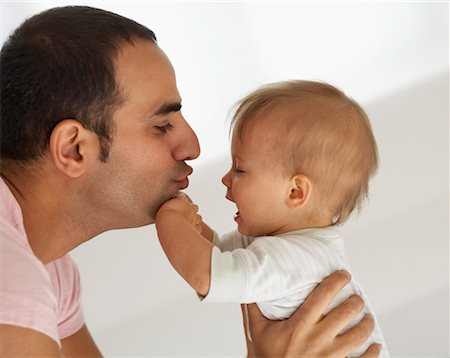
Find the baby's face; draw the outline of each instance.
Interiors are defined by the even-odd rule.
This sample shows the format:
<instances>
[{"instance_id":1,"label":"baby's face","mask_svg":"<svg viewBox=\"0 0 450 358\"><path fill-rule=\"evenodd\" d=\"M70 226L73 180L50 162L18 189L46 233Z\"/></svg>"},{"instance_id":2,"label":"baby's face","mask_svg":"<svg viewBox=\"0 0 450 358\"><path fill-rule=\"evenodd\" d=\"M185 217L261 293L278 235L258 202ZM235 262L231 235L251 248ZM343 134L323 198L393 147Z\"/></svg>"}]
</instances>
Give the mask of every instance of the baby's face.
<instances>
[{"instance_id":1,"label":"baby's face","mask_svg":"<svg viewBox=\"0 0 450 358\"><path fill-rule=\"evenodd\" d=\"M284 174L280 158L277 154L279 150L275 135L276 127L272 126L271 121L260 121L250 124L245 128L241 138L232 138L232 167L221 180L227 188L226 198L236 203L237 209L234 219L238 225L239 232L248 236L274 235L283 232L287 224L287 210L286 199L289 195L289 178Z\"/></svg>"}]
</instances>

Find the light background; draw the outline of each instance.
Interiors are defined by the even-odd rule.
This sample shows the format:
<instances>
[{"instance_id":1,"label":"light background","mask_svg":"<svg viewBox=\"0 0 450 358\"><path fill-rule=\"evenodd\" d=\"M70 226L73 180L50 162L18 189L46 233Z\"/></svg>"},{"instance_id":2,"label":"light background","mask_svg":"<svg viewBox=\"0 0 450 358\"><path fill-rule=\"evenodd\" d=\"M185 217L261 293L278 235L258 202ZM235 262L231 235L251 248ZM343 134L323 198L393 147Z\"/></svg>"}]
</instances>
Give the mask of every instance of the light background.
<instances>
[{"instance_id":1,"label":"light background","mask_svg":"<svg viewBox=\"0 0 450 358\"><path fill-rule=\"evenodd\" d=\"M202 156L192 164L194 169L188 193L200 206L203 217L220 233L233 229L234 206L223 198L225 191L220 182L229 165L228 112L234 102L260 84L295 78L324 80L337 86L361 103L369 114L379 147L381 166L371 186L371 200L365 209L342 227L354 275L362 283L376 311L392 355L396 357L448 356L449 293L448 289L449 179L448 143L449 133L449 7L447 2L356 3L350 2L289 2L284 3L240 2L47 2L1 2L1 41L27 17L50 7L71 4L84 4L106 9L134 19L155 31L160 45L174 63L183 100L183 112L198 135L202 148ZM136 229L108 232L76 249L72 255L79 265L83 282L83 301L87 323L102 352L108 356L185 356L244 356L245 352L239 305L201 304L192 291L170 266L160 247L153 226Z\"/></svg>"}]
</instances>

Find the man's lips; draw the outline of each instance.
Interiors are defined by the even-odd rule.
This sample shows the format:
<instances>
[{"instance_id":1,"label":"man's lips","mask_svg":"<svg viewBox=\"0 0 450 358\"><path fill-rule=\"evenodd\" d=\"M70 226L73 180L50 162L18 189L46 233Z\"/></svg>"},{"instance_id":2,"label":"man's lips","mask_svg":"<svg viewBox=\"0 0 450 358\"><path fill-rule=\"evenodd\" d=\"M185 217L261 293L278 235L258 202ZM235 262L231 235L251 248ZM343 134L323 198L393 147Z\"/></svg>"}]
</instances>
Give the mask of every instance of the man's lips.
<instances>
[{"instance_id":1,"label":"man's lips","mask_svg":"<svg viewBox=\"0 0 450 358\"><path fill-rule=\"evenodd\" d=\"M187 172L184 175L180 180L176 180L176 182L179 186L181 191L182 188L183 189L187 188L189 184L188 176L192 174L193 170L192 167L188 166Z\"/></svg>"},{"instance_id":2,"label":"man's lips","mask_svg":"<svg viewBox=\"0 0 450 358\"><path fill-rule=\"evenodd\" d=\"M177 183L179 186L179 190L186 189L189 185L189 181L187 177L180 181L177 181Z\"/></svg>"}]
</instances>

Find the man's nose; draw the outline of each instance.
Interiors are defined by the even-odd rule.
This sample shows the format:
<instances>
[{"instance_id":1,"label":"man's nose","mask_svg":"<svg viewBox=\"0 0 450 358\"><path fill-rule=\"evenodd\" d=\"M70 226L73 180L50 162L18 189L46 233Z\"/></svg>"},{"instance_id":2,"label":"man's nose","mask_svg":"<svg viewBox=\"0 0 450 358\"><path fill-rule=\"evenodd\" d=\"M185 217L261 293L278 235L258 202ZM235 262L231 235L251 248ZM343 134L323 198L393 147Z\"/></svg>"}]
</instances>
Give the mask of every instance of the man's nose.
<instances>
[{"instance_id":1,"label":"man's nose","mask_svg":"<svg viewBox=\"0 0 450 358\"><path fill-rule=\"evenodd\" d=\"M183 117L184 130L180 132L179 144L174 153L174 158L178 161L192 160L198 157L200 153L200 148L198 139L192 128L189 125Z\"/></svg>"}]
</instances>

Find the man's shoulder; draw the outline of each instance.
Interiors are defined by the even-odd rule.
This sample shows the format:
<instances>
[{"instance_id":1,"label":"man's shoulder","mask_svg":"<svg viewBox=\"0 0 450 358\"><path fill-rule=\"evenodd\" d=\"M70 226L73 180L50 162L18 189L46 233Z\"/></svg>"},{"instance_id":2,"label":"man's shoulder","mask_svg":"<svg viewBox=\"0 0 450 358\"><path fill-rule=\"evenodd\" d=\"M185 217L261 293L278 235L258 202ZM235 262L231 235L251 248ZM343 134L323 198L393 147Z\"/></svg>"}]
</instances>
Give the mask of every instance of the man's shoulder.
<instances>
[{"instance_id":1,"label":"man's shoulder","mask_svg":"<svg viewBox=\"0 0 450 358\"><path fill-rule=\"evenodd\" d=\"M8 243L10 248L16 247L16 249L21 248L23 253L27 253L27 248L31 251L25 231L23 223L23 217L21 208L8 186L6 184L2 177L0 177L0 239L4 244ZM2 241L6 239L9 241ZM1 242L0 243L3 246Z\"/></svg>"},{"instance_id":2,"label":"man's shoulder","mask_svg":"<svg viewBox=\"0 0 450 358\"><path fill-rule=\"evenodd\" d=\"M78 292L80 289L80 277L78 269L76 264L74 260L67 254L62 257L45 265L45 267L49 275L52 282L53 287L55 294L61 299L70 301L74 296L78 296L78 294L74 295L74 292Z\"/></svg>"},{"instance_id":3,"label":"man's shoulder","mask_svg":"<svg viewBox=\"0 0 450 358\"><path fill-rule=\"evenodd\" d=\"M0 219L0 270L2 273L2 281L7 285L2 285L2 289L18 285L16 284L25 285L32 283L37 284L42 283L46 285L50 283L49 277L44 265L34 254L31 249L26 243L26 238L21 237L21 233Z\"/></svg>"},{"instance_id":4,"label":"man's shoulder","mask_svg":"<svg viewBox=\"0 0 450 358\"><path fill-rule=\"evenodd\" d=\"M58 340L56 315L57 309L57 300L54 293L50 276L42 262L35 256L31 249L21 237L19 231L14 229L3 220L0 224L0 270L1 274L0 295L0 324L5 324L27 328L43 333L54 340Z\"/></svg>"}]
</instances>

